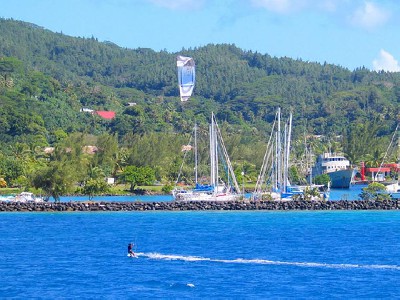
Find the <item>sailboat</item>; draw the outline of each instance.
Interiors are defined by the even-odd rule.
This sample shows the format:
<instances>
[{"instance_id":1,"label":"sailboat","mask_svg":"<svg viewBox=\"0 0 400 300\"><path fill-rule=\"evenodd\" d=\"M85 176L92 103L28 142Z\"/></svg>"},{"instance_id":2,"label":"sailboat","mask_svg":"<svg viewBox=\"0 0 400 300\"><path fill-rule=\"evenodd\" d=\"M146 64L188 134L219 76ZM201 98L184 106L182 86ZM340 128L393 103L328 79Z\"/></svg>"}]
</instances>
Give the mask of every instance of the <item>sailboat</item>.
<instances>
[{"instance_id":1,"label":"sailboat","mask_svg":"<svg viewBox=\"0 0 400 300\"><path fill-rule=\"evenodd\" d=\"M264 199L269 200L293 200L294 198L298 198L302 199L309 198L313 200L322 198L326 199L327 195L319 192L318 195L312 195L313 193L314 186L299 186L291 184L289 178L290 154L291 141L292 123L292 113L290 112L289 118L284 122L281 121L281 109L278 107L272 129L267 146L261 170L252 197L253 200L260 200ZM282 132L282 125L284 125L284 128Z\"/></svg>"},{"instance_id":2,"label":"sailboat","mask_svg":"<svg viewBox=\"0 0 400 300\"><path fill-rule=\"evenodd\" d=\"M379 169L378 173L374 176L373 176L375 180L381 174L383 178L384 177L382 173L380 173L380 169L382 169L384 165L385 160L388 155L391 148L397 148L397 154L396 152L397 159L397 163L393 164L396 166L394 166L397 172L397 178L398 179L393 182L382 182L385 186L386 192L390 195L391 199L396 199L396 200L400 199L400 161L400 134L399 129L400 123L398 123L392 136L391 141L387 149L384 157L379 167ZM396 144L395 140L397 136L397 142Z\"/></svg>"},{"instance_id":3,"label":"sailboat","mask_svg":"<svg viewBox=\"0 0 400 300\"><path fill-rule=\"evenodd\" d=\"M184 190L175 188L172 192L173 196L176 201L234 201L240 199L242 195L238 194L240 190L228 155L217 123L214 115L212 112L209 132L210 146L210 182L206 185L199 184L197 172L197 126L195 126L195 187L190 190ZM195 63L193 58L179 55L177 57L177 65L178 81L181 101L186 102L192 95L195 83ZM226 182L222 181L221 175L219 169L220 165L224 165ZM177 182L179 181L179 173Z\"/></svg>"},{"instance_id":4,"label":"sailboat","mask_svg":"<svg viewBox=\"0 0 400 300\"><path fill-rule=\"evenodd\" d=\"M300 189L290 184L288 176L289 174L289 163L292 121L292 113L290 113L289 119L284 124L284 130L282 133L281 110L279 107L276 113L275 118L265 154L262 166L252 198L256 200L266 199L273 200L281 200L285 199L289 200L294 195L303 193Z\"/></svg>"},{"instance_id":5,"label":"sailboat","mask_svg":"<svg viewBox=\"0 0 400 300\"><path fill-rule=\"evenodd\" d=\"M234 201L238 200L242 197L227 151L223 141L222 136L214 115L212 112L209 130L210 156L210 180L209 184L203 185L198 183L197 164L197 135L195 129L195 168L195 188L188 190L174 189L172 193L175 201ZM225 174L220 173L220 166L224 166ZM226 182L222 181L222 177L224 178Z\"/></svg>"},{"instance_id":6,"label":"sailboat","mask_svg":"<svg viewBox=\"0 0 400 300\"><path fill-rule=\"evenodd\" d=\"M322 184L314 184L314 174L312 165L314 157L311 145L307 146L306 136L304 140L305 145L303 163L305 164L302 168L302 172L305 176L307 183L308 184L299 186L299 188L305 192L304 198L311 200L328 200L330 193L330 181L326 185Z\"/></svg>"}]
</instances>

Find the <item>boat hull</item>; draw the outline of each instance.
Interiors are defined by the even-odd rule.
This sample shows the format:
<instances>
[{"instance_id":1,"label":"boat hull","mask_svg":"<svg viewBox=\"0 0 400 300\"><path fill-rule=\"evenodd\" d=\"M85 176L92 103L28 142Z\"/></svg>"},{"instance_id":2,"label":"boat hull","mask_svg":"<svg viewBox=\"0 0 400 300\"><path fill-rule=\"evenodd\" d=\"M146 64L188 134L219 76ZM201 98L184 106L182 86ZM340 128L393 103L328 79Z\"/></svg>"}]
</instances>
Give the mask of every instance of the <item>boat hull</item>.
<instances>
[{"instance_id":1,"label":"boat hull","mask_svg":"<svg viewBox=\"0 0 400 300\"><path fill-rule=\"evenodd\" d=\"M225 194L219 194L215 195L211 193L207 193L197 192L188 191L188 192L175 194L174 197L175 201L186 201L184 202L193 201L213 201L211 202L220 201L236 201L241 199L242 195L236 194L227 193Z\"/></svg>"},{"instance_id":2,"label":"boat hull","mask_svg":"<svg viewBox=\"0 0 400 300\"><path fill-rule=\"evenodd\" d=\"M334 188L349 188L351 182L353 171L352 169L348 169L344 170L340 170L333 172L327 173L329 176L331 180L331 187Z\"/></svg>"}]
</instances>

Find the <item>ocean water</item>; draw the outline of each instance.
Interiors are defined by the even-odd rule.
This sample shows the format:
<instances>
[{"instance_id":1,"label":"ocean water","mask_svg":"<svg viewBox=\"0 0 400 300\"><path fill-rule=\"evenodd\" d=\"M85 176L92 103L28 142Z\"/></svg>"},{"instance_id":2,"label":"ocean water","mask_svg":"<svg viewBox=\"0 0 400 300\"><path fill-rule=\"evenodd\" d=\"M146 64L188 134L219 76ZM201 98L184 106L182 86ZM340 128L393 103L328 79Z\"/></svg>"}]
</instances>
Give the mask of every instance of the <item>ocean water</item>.
<instances>
[{"instance_id":1,"label":"ocean water","mask_svg":"<svg viewBox=\"0 0 400 300\"><path fill-rule=\"evenodd\" d=\"M358 185L354 185L347 189L331 189L330 192L329 199L333 201L340 200L360 200L359 194L360 195L361 193L363 188L367 187L367 185L363 185L362 184Z\"/></svg>"},{"instance_id":2,"label":"ocean water","mask_svg":"<svg viewBox=\"0 0 400 300\"><path fill-rule=\"evenodd\" d=\"M400 298L400 211L347 211L315 212L226 211L222 212L140 212L0 213L0 298L23 299L232 299L304 298L319 299ZM128 242L134 242L138 258L127 257L127 246Z\"/></svg>"}]
</instances>

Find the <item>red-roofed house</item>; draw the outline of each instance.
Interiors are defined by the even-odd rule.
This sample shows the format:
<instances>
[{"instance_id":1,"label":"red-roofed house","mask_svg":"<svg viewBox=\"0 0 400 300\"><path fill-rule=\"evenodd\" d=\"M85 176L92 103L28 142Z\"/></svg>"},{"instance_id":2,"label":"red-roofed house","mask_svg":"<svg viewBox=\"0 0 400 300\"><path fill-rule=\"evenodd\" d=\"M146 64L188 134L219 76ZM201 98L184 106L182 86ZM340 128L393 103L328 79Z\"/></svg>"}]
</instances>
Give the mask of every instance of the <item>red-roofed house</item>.
<instances>
[{"instance_id":1,"label":"red-roofed house","mask_svg":"<svg viewBox=\"0 0 400 300\"><path fill-rule=\"evenodd\" d=\"M96 114L105 119L111 120L111 119L115 118L116 114L114 111L95 111Z\"/></svg>"}]
</instances>

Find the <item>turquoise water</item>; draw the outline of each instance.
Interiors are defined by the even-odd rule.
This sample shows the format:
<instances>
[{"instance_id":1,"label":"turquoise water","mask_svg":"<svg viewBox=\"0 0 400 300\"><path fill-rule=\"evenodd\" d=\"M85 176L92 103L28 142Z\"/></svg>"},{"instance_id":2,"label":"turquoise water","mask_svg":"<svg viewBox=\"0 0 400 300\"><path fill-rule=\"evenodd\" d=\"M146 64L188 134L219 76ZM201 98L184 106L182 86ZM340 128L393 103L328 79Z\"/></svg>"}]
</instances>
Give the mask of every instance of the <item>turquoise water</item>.
<instances>
[{"instance_id":1,"label":"turquoise water","mask_svg":"<svg viewBox=\"0 0 400 300\"><path fill-rule=\"evenodd\" d=\"M94 213L0 213L0 298L54 299L58 298L145 299L210 299L227 298L244 299L289 298L341 298L400 298L400 258L400 211L295 212L224 212L118 212ZM140 258L130 258L125 255L128 242L134 242Z\"/></svg>"},{"instance_id":2,"label":"turquoise water","mask_svg":"<svg viewBox=\"0 0 400 300\"><path fill-rule=\"evenodd\" d=\"M330 194L330 200L360 200L359 194L363 191L361 190L367 186L365 185L356 185L352 186L348 189L331 189Z\"/></svg>"}]
</instances>

